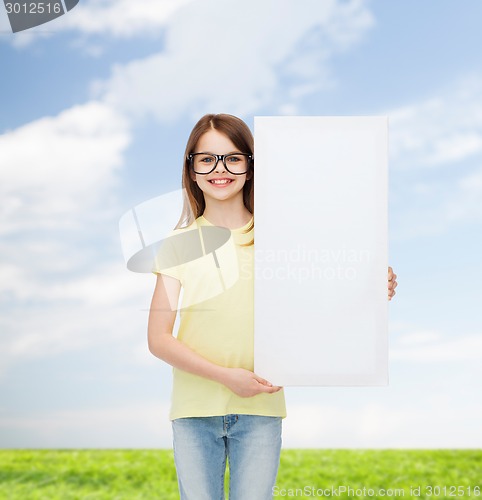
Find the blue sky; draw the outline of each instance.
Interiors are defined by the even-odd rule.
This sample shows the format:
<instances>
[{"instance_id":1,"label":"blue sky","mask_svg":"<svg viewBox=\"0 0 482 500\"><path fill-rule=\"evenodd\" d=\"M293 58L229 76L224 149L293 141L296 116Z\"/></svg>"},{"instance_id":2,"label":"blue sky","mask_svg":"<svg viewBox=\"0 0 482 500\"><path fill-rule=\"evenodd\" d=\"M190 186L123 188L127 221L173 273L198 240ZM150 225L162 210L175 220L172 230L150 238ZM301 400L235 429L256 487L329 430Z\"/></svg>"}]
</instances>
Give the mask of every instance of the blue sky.
<instances>
[{"instance_id":1,"label":"blue sky","mask_svg":"<svg viewBox=\"0 0 482 500\"><path fill-rule=\"evenodd\" d=\"M482 147L482 64L480 23L482 4L472 1L337 1L333 0L275 1L186 0L82 1L69 13L45 25L12 35L5 12L0 6L0 335L0 447L171 447L171 434L168 416L171 376L169 367L148 353L146 337L147 315L155 277L127 272L119 243L118 220L123 213L140 202L179 188L181 161L186 139L196 119L208 111L238 114L252 127L254 115L388 115L390 123L389 260L400 278L396 297L390 304L390 386L385 388L286 388L288 416L284 423L284 447L480 447L482 443L481 367L482 345L481 299Z\"/></svg>"}]
</instances>

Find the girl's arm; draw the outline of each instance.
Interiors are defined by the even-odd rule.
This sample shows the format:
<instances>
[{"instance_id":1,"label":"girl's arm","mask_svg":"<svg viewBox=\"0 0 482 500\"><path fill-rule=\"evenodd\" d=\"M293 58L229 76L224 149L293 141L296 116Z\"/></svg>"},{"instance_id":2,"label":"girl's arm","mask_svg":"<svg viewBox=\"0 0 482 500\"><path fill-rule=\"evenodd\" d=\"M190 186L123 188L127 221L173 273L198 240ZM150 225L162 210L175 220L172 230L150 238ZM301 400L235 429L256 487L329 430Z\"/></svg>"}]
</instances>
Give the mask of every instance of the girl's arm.
<instances>
[{"instance_id":1,"label":"girl's arm","mask_svg":"<svg viewBox=\"0 0 482 500\"><path fill-rule=\"evenodd\" d=\"M221 383L240 396L245 397L250 397L263 392L270 393L279 391L281 387L273 386L269 382L250 371L240 368L229 368L214 364L191 349L172 335L174 324L176 317L181 284L179 280L169 276L158 274L150 309L148 324L148 342L150 353L177 368L215 381Z\"/></svg>"}]
</instances>

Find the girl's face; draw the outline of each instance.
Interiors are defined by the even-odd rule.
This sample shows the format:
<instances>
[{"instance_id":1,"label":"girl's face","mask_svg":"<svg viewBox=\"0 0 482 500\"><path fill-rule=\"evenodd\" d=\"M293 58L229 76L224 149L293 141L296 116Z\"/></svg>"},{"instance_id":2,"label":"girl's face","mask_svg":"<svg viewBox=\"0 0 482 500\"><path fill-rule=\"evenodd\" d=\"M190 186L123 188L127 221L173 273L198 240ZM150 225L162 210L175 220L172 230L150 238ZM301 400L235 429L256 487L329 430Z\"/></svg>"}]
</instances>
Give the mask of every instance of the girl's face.
<instances>
[{"instance_id":1,"label":"girl's face","mask_svg":"<svg viewBox=\"0 0 482 500\"><path fill-rule=\"evenodd\" d=\"M218 200L230 200L236 197L243 199L243 187L247 179L247 175L253 175L250 171L241 175L234 175L227 171L222 161L218 161L215 169L207 175L197 174L191 171L191 175L194 181L198 184L199 188L203 191L205 199L210 198ZM227 136L214 129L212 129L202 135L199 140L195 149L194 153L207 153L221 155L232 153L248 153L245 151L240 151L231 141ZM227 182L215 184L214 180L226 180Z\"/></svg>"}]
</instances>

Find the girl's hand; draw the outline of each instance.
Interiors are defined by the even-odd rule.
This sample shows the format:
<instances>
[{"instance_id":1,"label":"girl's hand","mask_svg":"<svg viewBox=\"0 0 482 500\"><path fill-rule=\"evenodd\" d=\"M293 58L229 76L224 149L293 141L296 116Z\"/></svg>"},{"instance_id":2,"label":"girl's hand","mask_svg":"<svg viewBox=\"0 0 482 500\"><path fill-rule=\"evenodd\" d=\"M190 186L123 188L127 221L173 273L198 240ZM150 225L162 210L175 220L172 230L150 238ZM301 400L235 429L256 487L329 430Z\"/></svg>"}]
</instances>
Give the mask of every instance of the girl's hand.
<instances>
[{"instance_id":1,"label":"girl's hand","mask_svg":"<svg viewBox=\"0 0 482 500\"><path fill-rule=\"evenodd\" d=\"M396 293L395 289L398 284L396 280L397 275L393 273L393 269L390 267L388 267L388 300L391 300L392 298Z\"/></svg>"},{"instance_id":2,"label":"girl's hand","mask_svg":"<svg viewBox=\"0 0 482 500\"><path fill-rule=\"evenodd\" d=\"M260 377L251 371L241 368L227 368L226 376L223 384L240 397L251 397L261 393L272 393L277 392L283 388L279 386L274 386L266 380Z\"/></svg>"}]
</instances>

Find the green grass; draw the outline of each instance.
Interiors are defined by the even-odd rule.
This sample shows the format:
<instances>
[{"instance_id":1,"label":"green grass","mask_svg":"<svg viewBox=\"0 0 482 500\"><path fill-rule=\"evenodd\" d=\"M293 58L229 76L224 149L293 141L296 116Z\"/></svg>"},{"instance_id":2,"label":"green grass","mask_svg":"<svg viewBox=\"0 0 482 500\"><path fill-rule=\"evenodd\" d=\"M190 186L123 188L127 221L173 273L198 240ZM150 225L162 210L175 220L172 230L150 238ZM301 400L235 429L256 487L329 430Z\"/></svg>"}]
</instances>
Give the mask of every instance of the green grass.
<instances>
[{"instance_id":1,"label":"green grass","mask_svg":"<svg viewBox=\"0 0 482 500\"><path fill-rule=\"evenodd\" d=\"M392 489L392 497L396 497L394 489L403 489L403 498L452 498L482 499L482 494L473 487L480 488L482 475L482 451L478 450L299 450L287 449L282 451L277 483L278 493L275 498L380 498L379 489ZM167 500L179 498L172 450L0 450L0 499L19 500L41 499L56 500L83 499L87 500L116 499L122 500L153 499ZM450 486L463 488L463 495L451 490ZM344 486L356 491L343 493L339 488ZM429 495L429 486L442 488ZM364 488L374 490L364 493L355 490ZM337 492L338 496L332 496L332 488ZM416 492L415 487L420 487L420 495Z\"/></svg>"}]
</instances>

